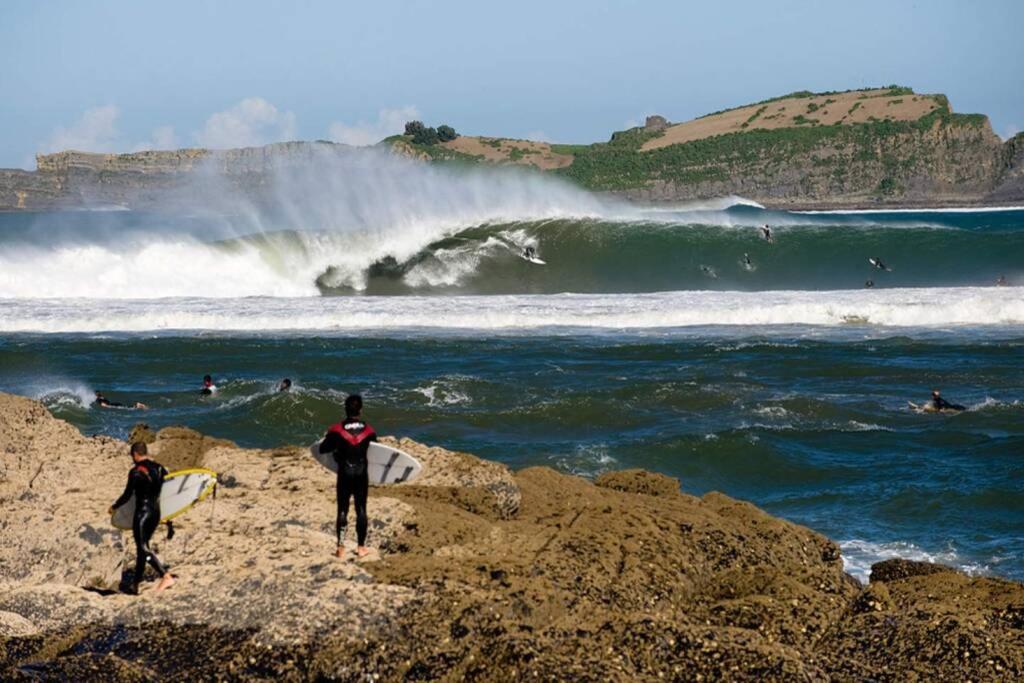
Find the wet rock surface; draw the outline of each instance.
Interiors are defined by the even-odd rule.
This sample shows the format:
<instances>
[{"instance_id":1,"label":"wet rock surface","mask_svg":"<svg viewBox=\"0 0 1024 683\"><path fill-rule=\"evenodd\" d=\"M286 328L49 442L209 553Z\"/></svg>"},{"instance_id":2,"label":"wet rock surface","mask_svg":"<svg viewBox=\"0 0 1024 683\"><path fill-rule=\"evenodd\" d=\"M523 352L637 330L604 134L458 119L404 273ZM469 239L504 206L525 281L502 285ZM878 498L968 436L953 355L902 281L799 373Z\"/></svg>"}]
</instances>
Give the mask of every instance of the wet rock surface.
<instances>
[{"instance_id":1,"label":"wet rock surface","mask_svg":"<svg viewBox=\"0 0 1024 683\"><path fill-rule=\"evenodd\" d=\"M714 493L698 498L681 493L674 479L637 471L608 474L595 484L544 467L511 472L499 464L405 440L392 442L422 460L427 472L417 482L372 490L370 502L372 558L365 562L333 559L334 481L302 448L247 450L185 430L154 430L151 452L215 469L222 483L217 495L181 518L173 542L157 531L156 548L180 580L165 594L122 595L115 588L132 563L131 536L111 528L104 509L120 491L128 464L126 443L84 437L28 399L0 395L0 507L0 677L12 680L165 680L169 679L384 680L1012 680L1024 674L1024 586L919 563L879 563L865 588L845 574L836 544L808 529L771 517L754 506ZM53 470L79 473L79 479L53 475Z\"/></svg>"}]
</instances>

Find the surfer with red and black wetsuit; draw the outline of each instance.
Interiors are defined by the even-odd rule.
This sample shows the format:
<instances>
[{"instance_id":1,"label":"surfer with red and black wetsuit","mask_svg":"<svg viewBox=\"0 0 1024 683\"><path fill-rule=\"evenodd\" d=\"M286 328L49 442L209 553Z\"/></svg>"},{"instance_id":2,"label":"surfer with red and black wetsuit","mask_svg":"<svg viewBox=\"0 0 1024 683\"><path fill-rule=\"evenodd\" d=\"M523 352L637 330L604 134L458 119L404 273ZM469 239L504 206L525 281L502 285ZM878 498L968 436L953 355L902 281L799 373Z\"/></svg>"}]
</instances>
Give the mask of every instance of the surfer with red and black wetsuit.
<instances>
[{"instance_id":1,"label":"surfer with red and black wetsuit","mask_svg":"<svg viewBox=\"0 0 1024 683\"><path fill-rule=\"evenodd\" d=\"M362 420L361 413L363 405L361 395L350 395L345 400L345 421L331 426L319 446L319 453L331 453L338 466L337 491L337 513L336 526L337 542L336 557L343 558L344 554L343 542L345 537L350 498L354 498L356 517L357 545L357 557L365 557L370 551L365 545L368 527L367 507L368 489L368 452L370 444L377 440L374 429Z\"/></svg>"},{"instance_id":2,"label":"surfer with red and black wetsuit","mask_svg":"<svg viewBox=\"0 0 1024 683\"><path fill-rule=\"evenodd\" d=\"M145 442L137 442L132 444L130 451L134 464L129 472L127 484L124 491L109 509L110 514L130 500L134 494L135 502L132 527L137 555L132 581L126 592L137 595L139 585L144 574L146 563L150 564L161 578L155 592L160 592L170 587L175 583L175 579L150 547L149 542L161 519L160 502L160 495L167 470L161 465L148 457L148 450Z\"/></svg>"}]
</instances>

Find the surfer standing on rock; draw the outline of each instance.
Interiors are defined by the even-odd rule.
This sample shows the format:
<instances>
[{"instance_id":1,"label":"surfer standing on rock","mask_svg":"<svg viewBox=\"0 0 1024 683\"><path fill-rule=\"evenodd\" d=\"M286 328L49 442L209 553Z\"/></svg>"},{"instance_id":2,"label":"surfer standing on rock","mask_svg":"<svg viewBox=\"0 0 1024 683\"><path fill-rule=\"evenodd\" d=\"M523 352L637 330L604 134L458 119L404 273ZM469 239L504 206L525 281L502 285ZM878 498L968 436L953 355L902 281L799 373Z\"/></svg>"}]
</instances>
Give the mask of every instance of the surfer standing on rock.
<instances>
[{"instance_id":1,"label":"surfer standing on rock","mask_svg":"<svg viewBox=\"0 0 1024 683\"><path fill-rule=\"evenodd\" d=\"M161 515L159 498L167 471L163 466L149 458L147 446L144 442L137 442L132 444L130 451L134 464L129 473L126 489L107 511L112 515L116 509L127 503L134 494L135 502L132 528L137 554L132 581L126 592L136 595L145 570L146 564L150 564L161 578L155 592L160 592L172 586L176 581L162 562L149 546L150 539L160 522Z\"/></svg>"},{"instance_id":2,"label":"surfer standing on rock","mask_svg":"<svg viewBox=\"0 0 1024 683\"><path fill-rule=\"evenodd\" d=\"M347 528L347 519L350 498L354 498L356 514L357 557L365 557L370 551L365 545L368 527L367 506L369 480L368 475L368 452L370 444L377 440L375 432L371 426L363 421L361 415L363 403L360 395L349 395L345 401L345 420L330 427L319 446L319 453L331 453L338 466L337 485L337 509L336 528L337 542L336 557L344 558L344 540Z\"/></svg>"}]
</instances>

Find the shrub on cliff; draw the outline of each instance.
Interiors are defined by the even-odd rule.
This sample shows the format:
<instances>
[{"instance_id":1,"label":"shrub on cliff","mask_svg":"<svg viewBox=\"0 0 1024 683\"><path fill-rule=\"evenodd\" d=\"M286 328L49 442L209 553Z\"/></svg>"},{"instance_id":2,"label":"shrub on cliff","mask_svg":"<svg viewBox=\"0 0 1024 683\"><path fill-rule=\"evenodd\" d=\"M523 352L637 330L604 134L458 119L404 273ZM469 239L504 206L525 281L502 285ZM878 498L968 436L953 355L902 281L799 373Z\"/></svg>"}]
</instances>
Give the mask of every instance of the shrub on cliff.
<instances>
[{"instance_id":1,"label":"shrub on cliff","mask_svg":"<svg viewBox=\"0 0 1024 683\"><path fill-rule=\"evenodd\" d=\"M452 126L442 125L437 128L438 137L442 143L456 139L458 135Z\"/></svg>"},{"instance_id":2,"label":"shrub on cliff","mask_svg":"<svg viewBox=\"0 0 1024 683\"><path fill-rule=\"evenodd\" d=\"M432 145L437 144L440 140L437 129L430 127L423 127L415 132L413 135L413 143L420 145Z\"/></svg>"},{"instance_id":3,"label":"shrub on cliff","mask_svg":"<svg viewBox=\"0 0 1024 683\"><path fill-rule=\"evenodd\" d=\"M412 137L412 143L419 145L434 145L440 142L445 142L456 139L458 135L452 127L447 125L442 125L437 128L427 127L420 121L414 120L406 123L405 128L405 135Z\"/></svg>"}]
</instances>

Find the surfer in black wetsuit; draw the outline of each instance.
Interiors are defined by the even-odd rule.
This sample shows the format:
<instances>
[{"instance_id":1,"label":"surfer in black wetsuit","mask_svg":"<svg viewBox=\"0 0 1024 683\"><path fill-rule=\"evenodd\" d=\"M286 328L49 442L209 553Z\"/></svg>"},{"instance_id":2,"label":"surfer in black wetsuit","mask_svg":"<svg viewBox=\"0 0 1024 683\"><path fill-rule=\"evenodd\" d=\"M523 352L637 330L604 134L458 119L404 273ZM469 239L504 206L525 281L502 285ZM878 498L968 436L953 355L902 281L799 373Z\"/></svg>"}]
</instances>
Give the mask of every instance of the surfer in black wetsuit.
<instances>
[{"instance_id":1,"label":"surfer in black wetsuit","mask_svg":"<svg viewBox=\"0 0 1024 683\"><path fill-rule=\"evenodd\" d=\"M284 378L280 383L278 388L278 392L286 392L290 391L292 385L292 381L288 378Z\"/></svg>"},{"instance_id":2,"label":"surfer in black wetsuit","mask_svg":"<svg viewBox=\"0 0 1024 683\"><path fill-rule=\"evenodd\" d=\"M760 229L765 240L770 244L774 242L773 236L770 228L768 224L766 224Z\"/></svg>"},{"instance_id":3,"label":"surfer in black wetsuit","mask_svg":"<svg viewBox=\"0 0 1024 683\"><path fill-rule=\"evenodd\" d=\"M136 402L131 406L116 402L109 401L100 391L96 391L95 396L94 405L101 408L114 408L137 409L146 410L147 406L140 402Z\"/></svg>"},{"instance_id":4,"label":"surfer in black wetsuit","mask_svg":"<svg viewBox=\"0 0 1024 683\"><path fill-rule=\"evenodd\" d=\"M930 405L931 409L935 411L963 411L967 409L963 405L953 404L941 397L940 392L938 389L932 391Z\"/></svg>"},{"instance_id":5,"label":"surfer in black wetsuit","mask_svg":"<svg viewBox=\"0 0 1024 683\"><path fill-rule=\"evenodd\" d=\"M876 257L869 257L868 260L871 265L877 269L882 270L887 272L891 272L891 268L890 268L883 263L880 258Z\"/></svg>"},{"instance_id":6,"label":"surfer in black wetsuit","mask_svg":"<svg viewBox=\"0 0 1024 683\"><path fill-rule=\"evenodd\" d=\"M365 546L368 526L367 507L368 487L368 462L367 455L370 444L376 440L376 434L372 427L361 419L362 401L360 395L351 395L345 399L345 420L330 427L319 447L319 453L332 453L338 466L336 531L337 539L336 558L344 557L344 540L347 527L347 519L350 498L354 498L356 514L357 556L362 557L368 554L370 550Z\"/></svg>"},{"instance_id":7,"label":"surfer in black wetsuit","mask_svg":"<svg viewBox=\"0 0 1024 683\"><path fill-rule=\"evenodd\" d=\"M138 588L143 576L146 564L150 564L161 578L155 592L160 592L172 586L176 581L161 561L149 546L149 542L160 521L161 516L159 498L167 471L163 466L149 458L146 443L136 442L131 445L131 454L134 464L129 473L125 490L109 509L110 514L130 500L134 494L135 502L132 528L137 554L136 562L131 584L126 591L138 595Z\"/></svg>"},{"instance_id":8,"label":"surfer in black wetsuit","mask_svg":"<svg viewBox=\"0 0 1024 683\"><path fill-rule=\"evenodd\" d=\"M536 249L531 246L525 246L522 253L523 257L529 260L536 258Z\"/></svg>"}]
</instances>

